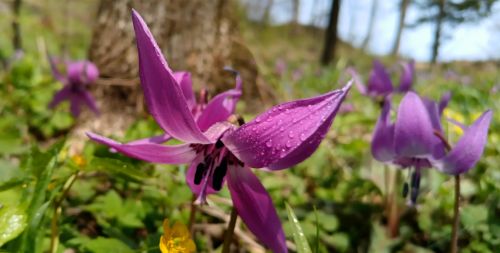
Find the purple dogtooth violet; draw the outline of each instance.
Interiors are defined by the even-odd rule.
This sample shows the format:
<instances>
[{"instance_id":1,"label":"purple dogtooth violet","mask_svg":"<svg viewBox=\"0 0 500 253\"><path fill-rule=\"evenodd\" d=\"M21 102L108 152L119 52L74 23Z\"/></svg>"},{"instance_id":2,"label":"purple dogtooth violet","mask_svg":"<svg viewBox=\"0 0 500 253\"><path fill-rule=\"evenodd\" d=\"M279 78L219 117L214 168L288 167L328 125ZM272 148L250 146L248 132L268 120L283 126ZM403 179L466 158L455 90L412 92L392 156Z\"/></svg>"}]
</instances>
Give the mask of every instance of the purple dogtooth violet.
<instances>
[{"instance_id":1,"label":"purple dogtooth violet","mask_svg":"<svg viewBox=\"0 0 500 253\"><path fill-rule=\"evenodd\" d=\"M197 203L205 203L207 195L215 193L227 184L235 210L249 229L260 241L274 252L287 252L285 236L278 216L271 198L259 180L250 168L263 169L270 171L286 169L295 165L306 159L316 150L331 126L337 113L351 86L351 82L341 89L332 91L315 97L280 104L261 114L248 123L236 126L225 120L230 116L228 108L233 108L234 98L229 95L208 104L196 120L185 94L162 54L145 22L135 10L132 14L139 56L139 64L141 84L149 111L158 124L169 136L183 143L175 145L164 145L153 142L129 143L124 144L93 133L86 133L93 141L106 145L127 156L154 163L173 164L190 164L186 173L186 182L197 197Z\"/></svg>"},{"instance_id":2,"label":"purple dogtooth violet","mask_svg":"<svg viewBox=\"0 0 500 253\"><path fill-rule=\"evenodd\" d=\"M399 87L394 87L389 74L387 70L381 62L377 60L373 60L373 66L368 79L367 84L364 83L361 76L359 74L354 68L348 68L347 71L353 77L355 85L362 94L367 96L374 97L384 97L394 92L399 92L403 93L411 90L414 81L415 69L415 62L411 60L407 62L401 62L400 65L402 70L399 82Z\"/></svg>"},{"instance_id":3,"label":"purple dogtooth violet","mask_svg":"<svg viewBox=\"0 0 500 253\"><path fill-rule=\"evenodd\" d=\"M487 141L487 135L492 115L491 110L486 110L470 127L464 127L464 133L455 145L450 147L446 139L441 122L441 116L451 97L449 93L444 95L439 103L426 98L422 99L415 93L410 91L403 98L398 108L395 122L391 122L391 96L386 97L382 111L374 129L371 147L371 151L374 158L379 161L398 165L403 168L409 168L411 176L410 185L404 183L403 194L404 198L410 192L410 202L414 204L418 196L422 169L433 167L444 173L451 175L461 174L473 168L482 155Z\"/></svg>"},{"instance_id":4,"label":"purple dogtooth violet","mask_svg":"<svg viewBox=\"0 0 500 253\"><path fill-rule=\"evenodd\" d=\"M78 61L65 61L65 74L61 73L57 67L58 64L56 60L49 56L49 61L53 77L65 86L55 94L52 100L49 104L49 108L54 108L64 100L68 100L70 103L70 111L74 118L78 117L81 111L81 106L85 105L95 113L98 115L99 113L95 100L89 91L87 91L86 87L96 81L99 75L99 72L97 68L92 62L84 60Z\"/></svg>"}]
</instances>

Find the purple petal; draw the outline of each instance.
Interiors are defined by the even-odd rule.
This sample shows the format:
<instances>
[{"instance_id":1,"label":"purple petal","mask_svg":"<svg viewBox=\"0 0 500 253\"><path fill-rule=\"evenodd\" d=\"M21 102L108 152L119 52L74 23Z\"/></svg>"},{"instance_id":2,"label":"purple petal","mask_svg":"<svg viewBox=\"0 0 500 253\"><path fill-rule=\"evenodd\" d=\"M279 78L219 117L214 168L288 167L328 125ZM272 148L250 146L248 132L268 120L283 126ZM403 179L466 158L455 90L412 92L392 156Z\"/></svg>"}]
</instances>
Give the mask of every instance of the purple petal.
<instances>
[{"instance_id":1,"label":"purple petal","mask_svg":"<svg viewBox=\"0 0 500 253\"><path fill-rule=\"evenodd\" d=\"M71 94L70 99L70 109L71 113L75 118L79 116L81 112L81 101L82 103L80 96L73 94Z\"/></svg>"},{"instance_id":2,"label":"purple petal","mask_svg":"<svg viewBox=\"0 0 500 253\"><path fill-rule=\"evenodd\" d=\"M151 33L144 21L134 9L132 12L133 23L135 31L139 56L140 73L141 83L149 110L152 115L160 126L169 134L175 138L190 143L207 143L209 142L200 130L194 120L182 91L175 79Z\"/></svg>"},{"instance_id":3,"label":"purple petal","mask_svg":"<svg viewBox=\"0 0 500 253\"><path fill-rule=\"evenodd\" d=\"M483 154L484 148L487 142L487 137L488 131L492 117L492 111L488 110L479 117L466 131L449 153L441 159L434 162L434 165L442 172L453 175L457 175L466 172L475 166Z\"/></svg>"},{"instance_id":4,"label":"purple petal","mask_svg":"<svg viewBox=\"0 0 500 253\"><path fill-rule=\"evenodd\" d=\"M126 143L127 144L131 145L142 144L161 144L166 142L171 139L171 136L167 134L161 134L163 135L159 135L142 139L137 140Z\"/></svg>"},{"instance_id":5,"label":"purple petal","mask_svg":"<svg viewBox=\"0 0 500 253\"><path fill-rule=\"evenodd\" d=\"M99 115L99 111L96 104L95 100L91 94L87 91L82 91L81 93L81 97L82 101L86 103L86 104L95 114Z\"/></svg>"},{"instance_id":6,"label":"purple petal","mask_svg":"<svg viewBox=\"0 0 500 253\"><path fill-rule=\"evenodd\" d=\"M175 164L182 164L191 162L195 158L196 154L194 150L190 146L190 144L185 144L168 146L151 143L137 144L123 144L102 136L87 131L87 136L94 141L105 145L127 156L138 159L154 163Z\"/></svg>"},{"instance_id":7,"label":"purple petal","mask_svg":"<svg viewBox=\"0 0 500 253\"><path fill-rule=\"evenodd\" d=\"M71 91L69 86L65 86L55 94L52 100L49 104L48 107L52 109L64 100L69 99L70 99L71 95Z\"/></svg>"},{"instance_id":8,"label":"purple petal","mask_svg":"<svg viewBox=\"0 0 500 253\"><path fill-rule=\"evenodd\" d=\"M278 216L271 198L256 176L247 167L230 167L228 171L228 184L234 206L245 224L260 241L276 253L287 252L285 236Z\"/></svg>"},{"instance_id":9,"label":"purple petal","mask_svg":"<svg viewBox=\"0 0 500 253\"><path fill-rule=\"evenodd\" d=\"M188 107L192 109L196 104L196 100L192 89L192 82L191 75L189 72L183 71L178 71L180 72L175 72L174 71L173 76L176 81L180 86Z\"/></svg>"},{"instance_id":10,"label":"purple petal","mask_svg":"<svg viewBox=\"0 0 500 253\"><path fill-rule=\"evenodd\" d=\"M67 63L67 77L70 82L77 84L89 84L95 81L99 77L99 72L96 66L92 62L88 61L73 61Z\"/></svg>"},{"instance_id":11,"label":"purple petal","mask_svg":"<svg viewBox=\"0 0 500 253\"><path fill-rule=\"evenodd\" d=\"M443 115L442 114L444 110L447 106L450 100L451 100L451 96L452 96L451 92L446 92L441 98L439 102L438 109L439 115Z\"/></svg>"},{"instance_id":12,"label":"purple petal","mask_svg":"<svg viewBox=\"0 0 500 253\"><path fill-rule=\"evenodd\" d=\"M371 147L371 151L374 158L379 161L384 162L392 161L395 156L394 141L394 124L391 124L390 119L391 103L390 98L386 98L382 110L381 114L378 120L374 130L372 142Z\"/></svg>"},{"instance_id":13,"label":"purple petal","mask_svg":"<svg viewBox=\"0 0 500 253\"><path fill-rule=\"evenodd\" d=\"M367 95L367 88L365 84L363 82L361 77L357 71L353 68L351 67L347 69L347 72L351 75L355 85L358 89L361 94L366 95Z\"/></svg>"},{"instance_id":14,"label":"purple petal","mask_svg":"<svg viewBox=\"0 0 500 253\"><path fill-rule=\"evenodd\" d=\"M415 93L410 91L405 95L400 104L395 125L395 146L396 154L406 157L417 157L426 156L432 154L437 137L434 136L432 123L428 111L419 96Z\"/></svg>"},{"instance_id":15,"label":"purple petal","mask_svg":"<svg viewBox=\"0 0 500 253\"><path fill-rule=\"evenodd\" d=\"M233 132L225 135L222 140L228 149L243 162L249 166L256 168L267 167L273 170L283 169L294 165L304 160L314 152L328 131L339 108L352 84L352 81L342 89L330 92L320 96L286 103L276 106L262 114L252 121L244 125Z\"/></svg>"},{"instance_id":16,"label":"purple petal","mask_svg":"<svg viewBox=\"0 0 500 253\"><path fill-rule=\"evenodd\" d=\"M198 156L190 165L187 171L186 172L186 182L190 188L193 193L197 196L199 196L199 195L202 190L203 183L201 183L197 185L194 183L195 173L196 173L197 165L203 161L204 160L204 156ZM212 194L217 192L216 190L212 188L212 181L213 177L208 178L209 182L207 183L205 195L206 194ZM224 185L225 179L224 180L222 185Z\"/></svg>"},{"instance_id":17,"label":"purple petal","mask_svg":"<svg viewBox=\"0 0 500 253\"><path fill-rule=\"evenodd\" d=\"M234 113L237 103L242 94L241 89L241 78L238 74L236 77L236 88L227 91L219 94L212 99L207 105L197 120L198 125L202 131L204 131L217 122L226 121L228 117Z\"/></svg>"},{"instance_id":18,"label":"purple petal","mask_svg":"<svg viewBox=\"0 0 500 253\"><path fill-rule=\"evenodd\" d=\"M392 92L393 88L392 83L390 77L382 63L378 60L374 60L373 64L373 68L370 74L368 82L368 93L374 95L386 95Z\"/></svg>"},{"instance_id":19,"label":"purple petal","mask_svg":"<svg viewBox=\"0 0 500 253\"><path fill-rule=\"evenodd\" d=\"M405 92L410 91L413 83L414 74L415 70L415 62L416 61L412 60L406 63L402 63L403 71L400 80L399 91L401 92Z\"/></svg>"},{"instance_id":20,"label":"purple petal","mask_svg":"<svg viewBox=\"0 0 500 253\"><path fill-rule=\"evenodd\" d=\"M438 105L437 103L429 99L423 97L422 102L424 103L432 125L433 131L443 134L441 120L441 115L439 114ZM432 154L434 158L438 158L442 157L446 154L445 152L445 148L446 148L442 141L438 138L432 137L434 143L433 145Z\"/></svg>"}]
</instances>

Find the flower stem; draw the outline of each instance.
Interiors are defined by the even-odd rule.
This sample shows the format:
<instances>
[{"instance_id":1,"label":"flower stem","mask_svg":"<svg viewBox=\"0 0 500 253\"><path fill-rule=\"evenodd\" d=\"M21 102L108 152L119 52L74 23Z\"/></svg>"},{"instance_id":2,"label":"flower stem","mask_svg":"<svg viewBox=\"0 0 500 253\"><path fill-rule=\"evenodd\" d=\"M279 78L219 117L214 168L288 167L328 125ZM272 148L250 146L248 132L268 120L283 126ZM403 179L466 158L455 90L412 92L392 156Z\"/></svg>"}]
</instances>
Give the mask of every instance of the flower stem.
<instances>
[{"instance_id":1,"label":"flower stem","mask_svg":"<svg viewBox=\"0 0 500 253\"><path fill-rule=\"evenodd\" d=\"M194 226L197 209L197 207L195 203L196 199L196 195L194 193L193 195L190 207L190 214L188 226L189 230L192 235L193 231L193 226Z\"/></svg>"},{"instance_id":2,"label":"flower stem","mask_svg":"<svg viewBox=\"0 0 500 253\"><path fill-rule=\"evenodd\" d=\"M232 208L230 219L227 231L226 230L223 246L222 253L227 253L229 252L232 239L234 232L236 222L238 214L236 210L233 206L233 210Z\"/></svg>"},{"instance_id":3,"label":"flower stem","mask_svg":"<svg viewBox=\"0 0 500 253\"><path fill-rule=\"evenodd\" d=\"M453 222L452 233L451 248L450 252L453 253L457 253L458 251L458 240L459 220L459 214L460 194L460 175L456 175L455 178L455 194L454 213Z\"/></svg>"},{"instance_id":4,"label":"flower stem","mask_svg":"<svg viewBox=\"0 0 500 253\"><path fill-rule=\"evenodd\" d=\"M395 238L398 236L399 232L400 215L399 210L399 204L397 195L397 191L399 188L400 170L398 170L394 173L392 173L390 184L392 185L392 189L390 191L388 198L388 205L387 209L388 213L388 234L390 238Z\"/></svg>"},{"instance_id":5,"label":"flower stem","mask_svg":"<svg viewBox=\"0 0 500 253\"><path fill-rule=\"evenodd\" d=\"M58 246L59 242L59 236L58 219L62 212L61 204L66 197L69 192L70 189L78 177L79 171L76 172L70 176L63 186L61 196L57 199L55 200L54 205L54 210L51 222L51 237L50 248L49 252L52 253L56 253L57 251Z\"/></svg>"}]
</instances>

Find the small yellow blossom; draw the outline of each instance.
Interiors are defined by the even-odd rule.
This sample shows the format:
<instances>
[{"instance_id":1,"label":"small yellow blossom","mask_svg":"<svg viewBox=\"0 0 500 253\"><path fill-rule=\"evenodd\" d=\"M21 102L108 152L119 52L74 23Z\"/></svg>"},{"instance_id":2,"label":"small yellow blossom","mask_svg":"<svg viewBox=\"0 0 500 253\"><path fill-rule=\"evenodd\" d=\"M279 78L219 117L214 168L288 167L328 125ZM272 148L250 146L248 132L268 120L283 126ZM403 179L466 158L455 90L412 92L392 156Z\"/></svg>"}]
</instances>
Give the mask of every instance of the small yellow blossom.
<instances>
[{"instance_id":1,"label":"small yellow blossom","mask_svg":"<svg viewBox=\"0 0 500 253\"><path fill-rule=\"evenodd\" d=\"M446 108L443 113L445 117L453 120L460 123L464 123L465 119L463 115L459 113L448 108ZM449 129L455 134L459 136L461 136L463 133L463 129L459 126L453 123L448 123Z\"/></svg>"},{"instance_id":2,"label":"small yellow blossom","mask_svg":"<svg viewBox=\"0 0 500 253\"><path fill-rule=\"evenodd\" d=\"M196 247L188 229L185 225L177 221L172 228L170 228L168 219L163 220L163 227L164 233L161 237L159 246L162 253L190 253L196 251Z\"/></svg>"},{"instance_id":3,"label":"small yellow blossom","mask_svg":"<svg viewBox=\"0 0 500 253\"><path fill-rule=\"evenodd\" d=\"M85 166L86 162L85 158L83 156L79 155L75 155L71 158L75 164L80 167L81 167Z\"/></svg>"}]
</instances>

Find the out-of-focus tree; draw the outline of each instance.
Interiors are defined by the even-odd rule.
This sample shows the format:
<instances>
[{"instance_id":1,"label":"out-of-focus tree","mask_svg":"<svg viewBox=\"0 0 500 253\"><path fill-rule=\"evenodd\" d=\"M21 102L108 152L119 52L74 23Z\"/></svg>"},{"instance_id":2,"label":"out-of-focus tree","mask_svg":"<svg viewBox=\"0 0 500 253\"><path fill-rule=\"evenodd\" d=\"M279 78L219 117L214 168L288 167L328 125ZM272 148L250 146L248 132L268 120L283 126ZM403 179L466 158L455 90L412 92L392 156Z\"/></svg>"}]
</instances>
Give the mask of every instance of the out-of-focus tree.
<instances>
[{"instance_id":1,"label":"out-of-focus tree","mask_svg":"<svg viewBox=\"0 0 500 253\"><path fill-rule=\"evenodd\" d=\"M407 10L411 0L401 0L400 5L400 11L399 15L397 31L396 32L396 36L393 47L390 53L394 56L398 54L399 52L400 44L403 30L405 25L405 21Z\"/></svg>"},{"instance_id":2,"label":"out-of-focus tree","mask_svg":"<svg viewBox=\"0 0 500 253\"><path fill-rule=\"evenodd\" d=\"M100 79L91 87L101 110L100 118L82 119L76 131L87 132L89 128L104 134L121 133L139 116L144 112L142 97L138 77L138 63L134 32L131 21L131 8L135 9L143 16L170 66L175 71L186 70L192 74L194 89L206 88L212 94L234 87L234 75L223 69L228 65L241 73L243 81L244 97L255 101L262 97L255 81L258 75L256 65L252 56L239 35L238 24L235 14L235 0L215 0L211 1L199 0L100 0L89 50L89 59L97 65L100 71Z\"/></svg>"},{"instance_id":3,"label":"out-of-focus tree","mask_svg":"<svg viewBox=\"0 0 500 253\"><path fill-rule=\"evenodd\" d=\"M361 46L363 50L367 50L366 49L370 41L372 35L373 29L375 25L377 9L378 9L378 0L372 0L372 3L370 12L370 16L369 20L368 29L365 37L362 43L362 46Z\"/></svg>"},{"instance_id":4,"label":"out-of-focus tree","mask_svg":"<svg viewBox=\"0 0 500 253\"><path fill-rule=\"evenodd\" d=\"M296 34L299 26L299 19L300 1L298 0L292 0L292 18L291 22L292 26L292 32Z\"/></svg>"},{"instance_id":5,"label":"out-of-focus tree","mask_svg":"<svg viewBox=\"0 0 500 253\"><path fill-rule=\"evenodd\" d=\"M274 0L267 0L264 10L262 21L265 25L269 24L270 20L270 16L272 7L274 3Z\"/></svg>"},{"instance_id":6,"label":"out-of-focus tree","mask_svg":"<svg viewBox=\"0 0 500 253\"><path fill-rule=\"evenodd\" d=\"M323 51L321 57L321 64L325 65L329 64L334 57L338 38L337 32L338 22L341 0L332 0L331 9L330 13L329 18L328 26L325 32L325 37Z\"/></svg>"},{"instance_id":7,"label":"out-of-focus tree","mask_svg":"<svg viewBox=\"0 0 500 253\"><path fill-rule=\"evenodd\" d=\"M22 2L21 0L14 0L12 4L13 18L12 25L13 35L12 40L13 46L15 50L22 50L22 41L20 23L19 24L21 6Z\"/></svg>"},{"instance_id":8,"label":"out-of-focus tree","mask_svg":"<svg viewBox=\"0 0 500 253\"><path fill-rule=\"evenodd\" d=\"M417 26L423 23L435 23L435 28L433 38L431 58L431 62L434 63L437 61L439 54L439 48L442 43L443 33L443 27L445 24L453 27L468 22L476 22L490 15L493 4L498 0L415 0L415 3L418 8L422 10L421 15L412 26ZM429 10L435 10L430 13Z\"/></svg>"}]
</instances>

